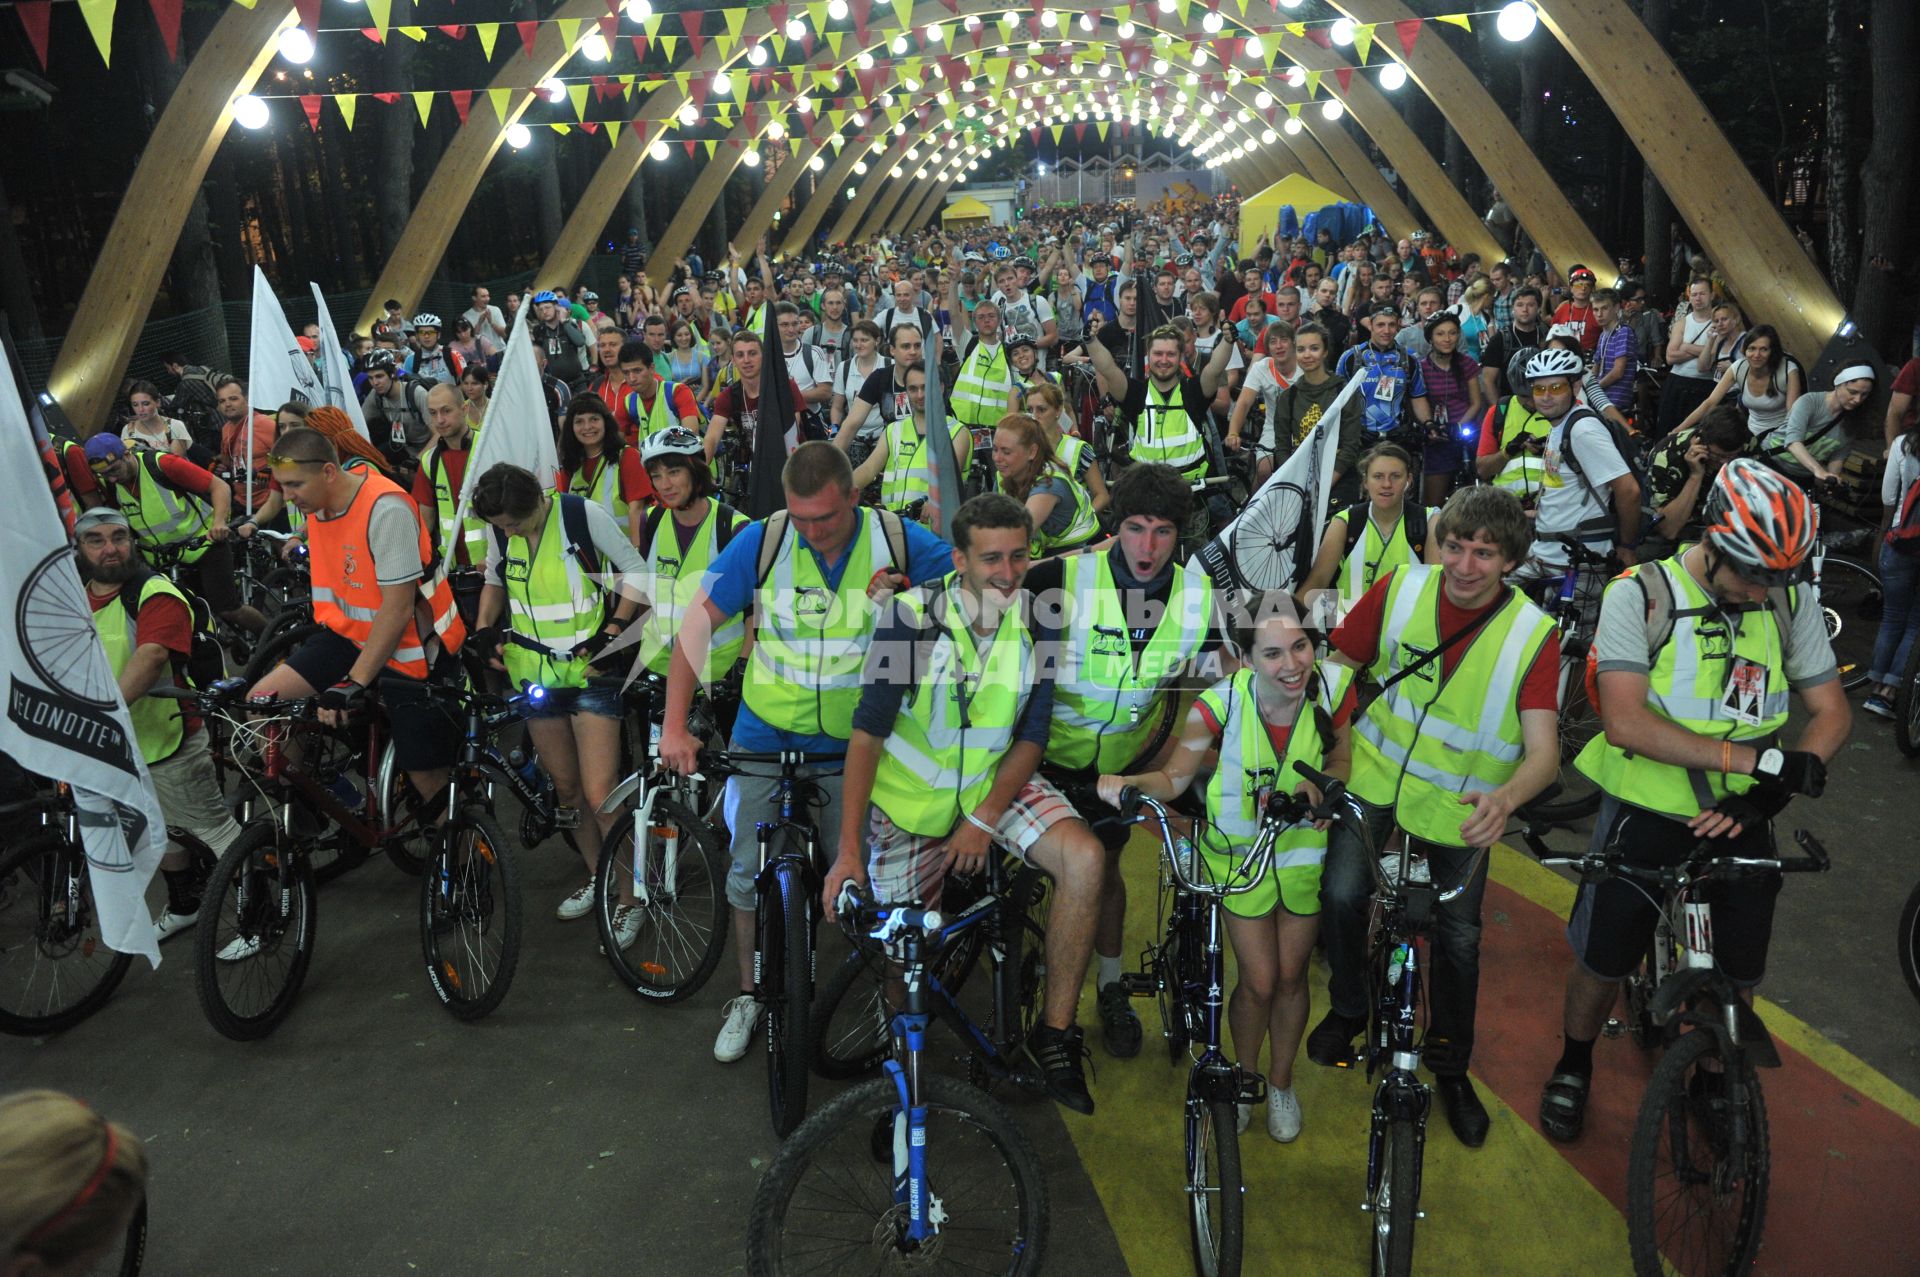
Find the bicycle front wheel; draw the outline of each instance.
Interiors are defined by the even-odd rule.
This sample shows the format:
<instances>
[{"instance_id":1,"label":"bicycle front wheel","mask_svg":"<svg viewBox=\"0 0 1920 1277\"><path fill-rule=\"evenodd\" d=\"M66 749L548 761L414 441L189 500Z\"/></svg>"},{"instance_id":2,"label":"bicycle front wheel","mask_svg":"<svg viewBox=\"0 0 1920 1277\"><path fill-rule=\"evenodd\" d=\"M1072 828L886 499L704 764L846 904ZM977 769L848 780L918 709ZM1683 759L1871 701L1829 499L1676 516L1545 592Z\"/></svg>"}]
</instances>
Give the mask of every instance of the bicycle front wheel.
<instances>
[{"instance_id":1,"label":"bicycle front wheel","mask_svg":"<svg viewBox=\"0 0 1920 1277\"><path fill-rule=\"evenodd\" d=\"M629 800L615 817L597 867L596 913L603 950L618 978L641 997L658 1002L678 1002L701 990L718 965L727 933L729 912L724 893L727 860L709 825L695 817L678 799L662 794L655 798L648 823L641 826L637 801ZM618 944L616 913L630 907L639 909L639 932L625 949Z\"/></svg>"},{"instance_id":2,"label":"bicycle front wheel","mask_svg":"<svg viewBox=\"0 0 1920 1277\"><path fill-rule=\"evenodd\" d=\"M1851 689L1867 682L1884 600L1882 583L1875 573L1860 563L1830 555L1820 562L1819 597L1843 687Z\"/></svg>"},{"instance_id":3,"label":"bicycle front wheel","mask_svg":"<svg viewBox=\"0 0 1920 1277\"><path fill-rule=\"evenodd\" d=\"M766 1035L770 1112L775 1133L784 1138L800 1125L806 1114L809 1065L811 1050L810 1019L813 957L806 890L802 875L789 866L777 867L772 890L763 905L770 911L767 951L779 955L771 967L763 960L762 990L766 1000Z\"/></svg>"},{"instance_id":4,"label":"bicycle front wheel","mask_svg":"<svg viewBox=\"0 0 1920 1277\"><path fill-rule=\"evenodd\" d=\"M951 1078L922 1071L920 1101L926 1106L926 1201L941 1211L940 1232L914 1251L906 1240L908 1205L893 1190L894 1128L900 1110L897 1087L889 1077L868 1081L840 1095L801 1126L779 1149L756 1191L748 1227L749 1271L759 1277L806 1272L832 1273L912 1271L1003 1274L1023 1277L1043 1271L1049 1222L1048 1191L1033 1147L1008 1110L979 1090Z\"/></svg>"},{"instance_id":5,"label":"bicycle front wheel","mask_svg":"<svg viewBox=\"0 0 1920 1277\"><path fill-rule=\"evenodd\" d=\"M1920 883L1907 899L1900 918L1898 938L1899 957L1902 970L1909 987L1916 999L1920 999Z\"/></svg>"},{"instance_id":6,"label":"bicycle front wheel","mask_svg":"<svg viewBox=\"0 0 1920 1277\"><path fill-rule=\"evenodd\" d=\"M1895 735L1897 746L1906 757L1920 756L1920 639L1911 643L1911 651L1904 670L1900 672L1895 699Z\"/></svg>"},{"instance_id":7,"label":"bicycle front wheel","mask_svg":"<svg viewBox=\"0 0 1920 1277\"><path fill-rule=\"evenodd\" d=\"M1769 1134L1758 1078L1747 1060L1725 1061L1717 1037L1703 1030L1682 1035L1661 1059L1647 1087L1631 1144L1627 1193L1629 1241L1635 1272L1641 1277L1657 1277L1670 1270L1698 1276L1749 1273L1758 1252L1764 1220L1769 1172ZM1736 1088L1744 1101L1736 1106L1730 1097ZM1704 1067L1709 1060L1722 1066L1714 1071Z\"/></svg>"},{"instance_id":8,"label":"bicycle front wheel","mask_svg":"<svg viewBox=\"0 0 1920 1277\"><path fill-rule=\"evenodd\" d=\"M1369 1204L1372 1235L1372 1272L1375 1277L1407 1277L1411 1274L1420 1169L1420 1135L1412 1118L1395 1118L1388 1123L1382 1148L1380 1180Z\"/></svg>"},{"instance_id":9,"label":"bicycle front wheel","mask_svg":"<svg viewBox=\"0 0 1920 1277\"><path fill-rule=\"evenodd\" d=\"M1241 1270L1244 1197L1237 1130L1236 1105L1230 1102L1206 1102L1190 1097L1186 1122L1187 1187L1192 1247L1197 1272L1203 1277L1237 1277Z\"/></svg>"},{"instance_id":10,"label":"bicycle front wheel","mask_svg":"<svg viewBox=\"0 0 1920 1277\"><path fill-rule=\"evenodd\" d=\"M422 874L421 939L429 980L442 1005L458 1019L475 1021L496 1009L510 988L520 951L522 904L517 862L492 820L477 811L464 811L453 819Z\"/></svg>"},{"instance_id":11,"label":"bicycle front wheel","mask_svg":"<svg viewBox=\"0 0 1920 1277\"><path fill-rule=\"evenodd\" d=\"M131 956L107 949L101 934L84 855L54 831L38 831L20 846L0 855L0 1031L29 1037L58 1032L77 1024L103 1006L130 968Z\"/></svg>"},{"instance_id":12,"label":"bicycle front wheel","mask_svg":"<svg viewBox=\"0 0 1920 1277\"><path fill-rule=\"evenodd\" d=\"M317 897L308 854L280 842L278 829L263 822L248 826L222 856L204 890L195 944L196 981L202 1009L218 1032L233 1040L252 1040L268 1036L289 1013L310 965L316 939Z\"/></svg>"}]
</instances>

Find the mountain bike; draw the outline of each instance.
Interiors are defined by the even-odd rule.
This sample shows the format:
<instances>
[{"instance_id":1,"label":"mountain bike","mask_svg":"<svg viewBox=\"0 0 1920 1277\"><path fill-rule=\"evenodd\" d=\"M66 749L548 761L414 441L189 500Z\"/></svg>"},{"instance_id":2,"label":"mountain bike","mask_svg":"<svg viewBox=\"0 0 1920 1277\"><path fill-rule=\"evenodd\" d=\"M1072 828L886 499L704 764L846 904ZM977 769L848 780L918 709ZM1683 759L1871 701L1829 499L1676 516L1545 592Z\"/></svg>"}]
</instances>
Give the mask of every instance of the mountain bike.
<instances>
[{"instance_id":1,"label":"mountain bike","mask_svg":"<svg viewBox=\"0 0 1920 1277\"><path fill-rule=\"evenodd\" d=\"M1916 885L1903 907L1897 933L1899 959L1903 974L1915 998L1920 1001L1920 883Z\"/></svg>"},{"instance_id":2,"label":"mountain bike","mask_svg":"<svg viewBox=\"0 0 1920 1277\"><path fill-rule=\"evenodd\" d=\"M1161 847L1161 909L1165 919L1163 939L1146 951L1144 972L1123 975L1123 985L1132 996L1157 997L1171 1061L1184 1052L1191 1058L1185 1102L1185 1183L1194 1263L1200 1277L1237 1277L1242 1268L1245 1192L1239 1155L1237 1105L1263 1103L1266 1091L1265 1078L1228 1059L1221 1047L1225 975L1222 915L1226 898L1256 889L1272 869L1275 840L1289 827L1311 817L1307 800L1290 793L1275 793L1266 803L1255 844L1225 881L1209 881L1207 865L1184 838L1176 842L1165 806L1130 786L1121 792L1120 815L1125 824L1142 820L1143 810L1158 818Z\"/></svg>"},{"instance_id":3,"label":"mountain bike","mask_svg":"<svg viewBox=\"0 0 1920 1277\"><path fill-rule=\"evenodd\" d=\"M1876 571L1866 564L1842 556L1835 543L1842 540L1829 530L1819 500L1827 489L1809 479L1798 480L1814 502L1816 533L1812 581L1817 592L1843 687L1849 691L1867 682L1884 602L1884 587Z\"/></svg>"},{"instance_id":4,"label":"mountain bike","mask_svg":"<svg viewBox=\"0 0 1920 1277\"><path fill-rule=\"evenodd\" d=\"M1804 829L1794 835L1804 855L1797 859L1722 856L1713 840L1700 840L1677 866L1649 867L1590 852L1574 855L1553 855L1531 829L1523 836L1541 864L1572 867L1589 883L1616 877L1631 882L1656 904L1664 924L1648 957L1646 1013L1651 1026L1673 1034L1643 1096L1630 1150L1626 1210L1633 1266L1638 1277L1656 1277L1672 1270L1695 1275L1748 1273L1760 1248L1769 1186L1770 1158L1768 1122L1756 1067L1779 1068L1779 1052L1756 1011L1714 962L1711 905L1698 891L1705 885L1780 873L1828 871L1831 861L1820 841Z\"/></svg>"},{"instance_id":5,"label":"mountain bike","mask_svg":"<svg viewBox=\"0 0 1920 1277\"><path fill-rule=\"evenodd\" d=\"M904 1009L890 1019L890 1031L899 1041L898 1057L884 1061L885 1075L852 1088L814 1114L780 1147L756 1191L748 1223L749 1271L759 1277L798 1272L953 1270L1026 1275L1042 1272L1049 1228L1048 1192L1036 1153L1010 1112L974 1086L920 1068L929 1018L928 955L941 949L942 914L899 906L876 906L850 884L836 910L858 946L878 944L904 974Z\"/></svg>"},{"instance_id":6,"label":"mountain bike","mask_svg":"<svg viewBox=\"0 0 1920 1277\"><path fill-rule=\"evenodd\" d=\"M1920 639L1910 643L1911 650L1904 669L1900 671L1894 700L1895 716L1894 724L1896 744L1902 754L1908 757L1920 756Z\"/></svg>"},{"instance_id":7,"label":"mountain bike","mask_svg":"<svg viewBox=\"0 0 1920 1277\"><path fill-rule=\"evenodd\" d=\"M1586 678L1588 654L1592 644L1602 593L1611 575L1612 559L1573 537L1552 538L1565 548L1569 562L1559 577L1527 591L1557 627L1561 656L1558 677L1560 705L1558 724L1560 766L1556 784L1527 808L1534 819L1565 822L1589 817L1598 810L1602 795L1597 786L1574 766L1576 758L1603 728L1599 710L1588 695Z\"/></svg>"}]
</instances>

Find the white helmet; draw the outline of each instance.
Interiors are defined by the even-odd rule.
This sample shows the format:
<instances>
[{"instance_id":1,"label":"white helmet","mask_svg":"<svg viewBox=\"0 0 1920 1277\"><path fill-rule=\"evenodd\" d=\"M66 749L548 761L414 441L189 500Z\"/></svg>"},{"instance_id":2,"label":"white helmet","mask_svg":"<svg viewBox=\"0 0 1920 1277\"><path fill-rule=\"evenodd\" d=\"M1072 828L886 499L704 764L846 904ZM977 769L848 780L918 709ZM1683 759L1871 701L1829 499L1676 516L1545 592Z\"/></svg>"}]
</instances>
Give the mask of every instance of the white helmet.
<instances>
[{"instance_id":1,"label":"white helmet","mask_svg":"<svg viewBox=\"0 0 1920 1277\"><path fill-rule=\"evenodd\" d=\"M1528 382L1544 378L1563 377L1577 381L1585 369L1580 357L1573 352L1557 348L1549 348L1540 351L1528 361L1525 371Z\"/></svg>"},{"instance_id":2,"label":"white helmet","mask_svg":"<svg viewBox=\"0 0 1920 1277\"><path fill-rule=\"evenodd\" d=\"M649 465L654 461L665 457L678 456L705 461L705 450L703 441L696 433L682 426L674 425L654 432L645 439L642 446L642 460L644 465Z\"/></svg>"},{"instance_id":3,"label":"white helmet","mask_svg":"<svg viewBox=\"0 0 1920 1277\"><path fill-rule=\"evenodd\" d=\"M411 322L414 328L431 328L437 330L442 327L440 316L432 313L423 312L414 316Z\"/></svg>"}]
</instances>

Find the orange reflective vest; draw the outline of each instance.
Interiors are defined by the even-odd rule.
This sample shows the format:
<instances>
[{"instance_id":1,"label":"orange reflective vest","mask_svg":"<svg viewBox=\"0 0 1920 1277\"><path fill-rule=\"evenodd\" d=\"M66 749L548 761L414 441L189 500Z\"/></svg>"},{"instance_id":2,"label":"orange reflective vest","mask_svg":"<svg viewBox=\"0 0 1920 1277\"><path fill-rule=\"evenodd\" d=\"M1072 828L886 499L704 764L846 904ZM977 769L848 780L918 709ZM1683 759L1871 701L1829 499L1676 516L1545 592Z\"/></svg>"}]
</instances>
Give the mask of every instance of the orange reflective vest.
<instances>
[{"instance_id":1,"label":"orange reflective vest","mask_svg":"<svg viewBox=\"0 0 1920 1277\"><path fill-rule=\"evenodd\" d=\"M368 520L375 501L389 494L409 496L399 485L379 474L368 472L348 509L335 518L307 520L314 619L359 646L366 645L383 598L368 544ZM424 680L431 669L421 628L428 623L447 649L456 650L464 639L464 627L455 606L452 590L444 579L436 581L429 575L413 584L421 596L386 666L393 671ZM406 507L415 514L421 565L432 563L433 553L428 533L409 497Z\"/></svg>"}]
</instances>

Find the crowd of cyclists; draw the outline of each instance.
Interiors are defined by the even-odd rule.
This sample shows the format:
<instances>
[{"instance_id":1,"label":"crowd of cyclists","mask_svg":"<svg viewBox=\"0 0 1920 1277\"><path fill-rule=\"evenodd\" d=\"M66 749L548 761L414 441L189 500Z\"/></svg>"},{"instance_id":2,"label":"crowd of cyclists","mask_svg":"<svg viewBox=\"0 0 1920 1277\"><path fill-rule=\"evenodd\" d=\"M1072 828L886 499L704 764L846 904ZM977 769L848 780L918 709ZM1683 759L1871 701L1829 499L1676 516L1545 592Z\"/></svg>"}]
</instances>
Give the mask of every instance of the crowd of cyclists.
<instances>
[{"instance_id":1,"label":"crowd of cyclists","mask_svg":"<svg viewBox=\"0 0 1920 1277\"><path fill-rule=\"evenodd\" d=\"M1884 614L1864 708L1889 717L1917 625L1905 527L1920 471L1919 364L1902 370L1882 433L1861 418L1879 374L1864 363L1814 387L1770 325L1752 324L1703 260L1669 320L1631 277L1604 289L1586 265L1476 260L1429 237L1236 241L1237 209L1225 200L1187 206L1039 209L1014 224L789 257L675 261L656 289L635 252L608 308L588 289L474 297L455 324L401 306L347 344L371 440L336 407L249 404L244 384L169 355L168 386L131 382L120 426L56 443L50 478L74 497L76 559L167 819L220 853L239 833L219 798L200 723L154 687L186 684L203 611L257 636L267 619L236 593L235 546L270 532L304 560L318 632L255 682L253 695L319 699L330 722L382 702L415 801L429 805L447 783L460 728L426 688L460 678L547 689L525 732L562 805L579 812L580 883L552 905L561 920L588 916L619 768L629 664L664 684L655 751L669 773L694 774L707 747L805 755L823 801L824 910L855 882L882 898L938 905L945 880L1005 854L1051 877L1046 1003L1026 1047L1049 1095L1075 1113L1093 1113L1079 995L1091 971L1103 1051L1133 1057L1144 1035L1123 978L1125 788L1179 806L1212 873L1230 875L1274 789L1322 797L1295 762L1342 781L1362 815L1367 841L1321 819L1289 832L1266 885L1230 900L1233 1053L1267 1079L1266 1129L1283 1144L1303 1129L1293 1064L1346 1065L1367 1022L1364 969L1371 851L1403 837L1462 892L1437 915L1426 1057L1453 1132L1478 1148L1490 1122L1473 1086L1485 857L1562 772L1563 631L1542 604L1575 585L1588 604L1588 680L1604 726L1571 762L1601 793L1592 846L1636 864L1672 863L1703 836L1760 855L1792 799L1816 796L1854 724L1814 584L1822 502L1858 483L1854 456L1885 457ZM1655 922L1645 896L1614 882L1583 886L1570 921L1563 1052L1542 1081L1541 1124L1557 1140L1578 1138L1593 1085L1593 1045ZM1221 590L1188 561L1339 401L1332 503L1292 592ZM558 447L557 475L501 464L476 477L464 523L458 505L506 339L523 305ZM774 781L733 776L720 810L737 981L713 1048L720 1062L743 1057L761 1016L753 963L757 820L768 819ZM1718 962L1744 988L1763 978L1778 876L1728 889L1715 918ZM747 519L747 480L760 430L786 436L782 511ZM938 419L967 495L944 538L924 523ZM178 854L166 861L162 938L195 926L203 883ZM1308 960L1324 948L1331 1009L1308 1033ZM763 393L773 339L790 378L783 421ZM719 741L689 731L696 700L720 707ZM623 899L614 940L632 944L646 913Z\"/></svg>"}]
</instances>

